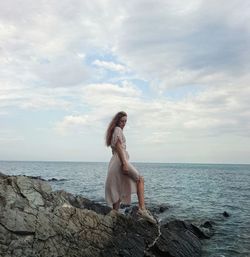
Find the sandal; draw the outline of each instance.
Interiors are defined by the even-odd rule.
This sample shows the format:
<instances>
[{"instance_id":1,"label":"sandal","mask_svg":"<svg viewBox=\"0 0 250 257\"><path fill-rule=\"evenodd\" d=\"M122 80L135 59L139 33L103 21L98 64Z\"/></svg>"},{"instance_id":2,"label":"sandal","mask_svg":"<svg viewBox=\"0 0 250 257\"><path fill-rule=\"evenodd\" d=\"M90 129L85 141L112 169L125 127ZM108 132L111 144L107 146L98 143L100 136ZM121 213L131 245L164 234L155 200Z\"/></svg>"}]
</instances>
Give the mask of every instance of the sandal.
<instances>
[{"instance_id":1,"label":"sandal","mask_svg":"<svg viewBox=\"0 0 250 257\"><path fill-rule=\"evenodd\" d=\"M146 209L139 209L137 212L137 214L151 223L156 224L157 222L151 213Z\"/></svg>"}]
</instances>

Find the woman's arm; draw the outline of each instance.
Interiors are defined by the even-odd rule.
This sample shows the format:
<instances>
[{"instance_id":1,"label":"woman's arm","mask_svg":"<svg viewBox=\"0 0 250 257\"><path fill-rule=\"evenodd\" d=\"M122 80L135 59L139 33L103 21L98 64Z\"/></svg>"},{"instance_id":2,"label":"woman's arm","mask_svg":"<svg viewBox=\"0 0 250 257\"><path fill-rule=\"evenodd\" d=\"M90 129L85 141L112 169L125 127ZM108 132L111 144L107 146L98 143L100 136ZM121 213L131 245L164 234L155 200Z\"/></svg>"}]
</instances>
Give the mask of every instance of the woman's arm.
<instances>
[{"instance_id":1,"label":"woman's arm","mask_svg":"<svg viewBox=\"0 0 250 257\"><path fill-rule=\"evenodd\" d=\"M126 158L126 156L124 150L120 141L118 139L116 146L117 152L119 157L122 164L122 169L126 175L127 173L128 175L128 162Z\"/></svg>"}]
</instances>

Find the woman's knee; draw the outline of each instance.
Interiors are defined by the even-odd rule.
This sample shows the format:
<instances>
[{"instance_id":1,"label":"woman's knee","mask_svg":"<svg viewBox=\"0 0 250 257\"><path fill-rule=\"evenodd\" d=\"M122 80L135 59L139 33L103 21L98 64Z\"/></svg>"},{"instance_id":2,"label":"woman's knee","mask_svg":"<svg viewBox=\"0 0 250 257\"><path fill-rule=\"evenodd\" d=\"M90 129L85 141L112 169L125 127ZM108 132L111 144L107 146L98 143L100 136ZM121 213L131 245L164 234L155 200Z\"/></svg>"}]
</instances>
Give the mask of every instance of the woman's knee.
<instances>
[{"instance_id":1,"label":"woman's knee","mask_svg":"<svg viewBox=\"0 0 250 257\"><path fill-rule=\"evenodd\" d=\"M138 181L136 182L144 184L144 177L143 176L139 176Z\"/></svg>"}]
</instances>

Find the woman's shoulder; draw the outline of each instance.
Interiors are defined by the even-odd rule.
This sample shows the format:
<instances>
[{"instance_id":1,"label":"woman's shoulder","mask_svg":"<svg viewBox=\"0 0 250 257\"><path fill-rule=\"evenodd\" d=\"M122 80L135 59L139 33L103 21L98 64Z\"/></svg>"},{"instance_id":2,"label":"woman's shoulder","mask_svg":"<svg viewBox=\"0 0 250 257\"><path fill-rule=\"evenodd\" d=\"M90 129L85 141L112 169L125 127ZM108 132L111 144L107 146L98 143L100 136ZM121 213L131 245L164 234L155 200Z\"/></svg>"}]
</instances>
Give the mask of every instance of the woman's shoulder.
<instances>
[{"instance_id":1,"label":"woman's shoulder","mask_svg":"<svg viewBox=\"0 0 250 257\"><path fill-rule=\"evenodd\" d=\"M123 130L118 126L116 126L113 132L113 135L123 135Z\"/></svg>"},{"instance_id":2,"label":"woman's shoulder","mask_svg":"<svg viewBox=\"0 0 250 257\"><path fill-rule=\"evenodd\" d=\"M118 126L116 126L114 130L114 131L117 130L118 131L122 131L122 129Z\"/></svg>"}]
</instances>

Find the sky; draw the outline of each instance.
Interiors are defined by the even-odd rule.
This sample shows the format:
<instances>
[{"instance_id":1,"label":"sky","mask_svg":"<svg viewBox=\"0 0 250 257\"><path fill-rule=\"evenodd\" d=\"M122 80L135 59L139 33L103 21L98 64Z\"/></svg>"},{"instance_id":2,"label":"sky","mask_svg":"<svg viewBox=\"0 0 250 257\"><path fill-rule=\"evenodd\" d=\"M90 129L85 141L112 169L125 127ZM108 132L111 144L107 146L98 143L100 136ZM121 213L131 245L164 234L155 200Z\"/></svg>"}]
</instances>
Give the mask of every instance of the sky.
<instances>
[{"instance_id":1,"label":"sky","mask_svg":"<svg viewBox=\"0 0 250 257\"><path fill-rule=\"evenodd\" d=\"M110 120L120 110L128 112L128 121L124 131L127 141L127 148L132 162L199 163L250 163L250 2L246 0L210 0L171 1L167 0L85 0L9 0L0 2L0 160L59 161L109 161L112 151L104 145L105 133Z\"/></svg>"}]
</instances>

